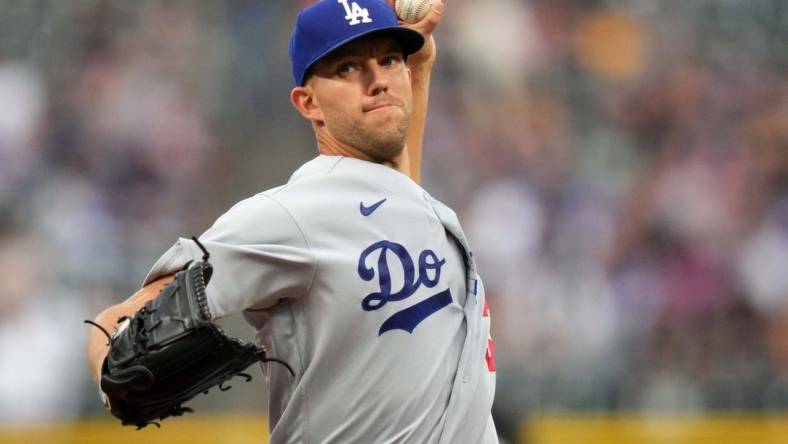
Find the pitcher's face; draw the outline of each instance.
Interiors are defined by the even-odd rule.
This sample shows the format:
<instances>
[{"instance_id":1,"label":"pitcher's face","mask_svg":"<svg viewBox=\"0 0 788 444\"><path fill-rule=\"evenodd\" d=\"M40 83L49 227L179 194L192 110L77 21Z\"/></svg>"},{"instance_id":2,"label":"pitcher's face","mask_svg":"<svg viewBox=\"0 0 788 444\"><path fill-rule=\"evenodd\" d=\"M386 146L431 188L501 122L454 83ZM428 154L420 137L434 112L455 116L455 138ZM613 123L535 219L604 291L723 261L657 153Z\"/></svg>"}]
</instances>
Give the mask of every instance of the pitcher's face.
<instances>
[{"instance_id":1,"label":"pitcher's face","mask_svg":"<svg viewBox=\"0 0 788 444\"><path fill-rule=\"evenodd\" d=\"M390 37L374 36L363 37L337 49L316 63L312 68L305 86L313 95L314 104L319 110L311 119L318 126L323 125L333 138L358 150L375 160L383 162L390 160L403 151L412 108L412 97L410 75L400 45Z\"/></svg>"}]
</instances>

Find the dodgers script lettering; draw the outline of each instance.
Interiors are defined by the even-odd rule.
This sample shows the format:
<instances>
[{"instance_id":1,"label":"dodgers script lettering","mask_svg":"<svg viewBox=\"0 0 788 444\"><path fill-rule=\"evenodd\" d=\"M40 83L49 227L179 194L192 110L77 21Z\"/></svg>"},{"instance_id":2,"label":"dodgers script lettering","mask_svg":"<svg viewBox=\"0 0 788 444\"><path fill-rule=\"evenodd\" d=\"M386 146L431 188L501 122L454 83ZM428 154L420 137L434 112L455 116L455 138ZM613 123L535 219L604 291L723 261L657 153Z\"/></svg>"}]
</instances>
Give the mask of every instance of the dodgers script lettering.
<instances>
[{"instance_id":1,"label":"dodgers script lettering","mask_svg":"<svg viewBox=\"0 0 788 444\"><path fill-rule=\"evenodd\" d=\"M360 255L358 265L358 274L365 281L371 281L377 277L379 291L373 292L365 296L362 301L362 308L366 311L378 310L390 302L401 301L410 297L421 287L434 288L440 283L441 270L447 261L440 258L434 251L427 249L419 253L417 265L405 247L395 242L383 240L369 246ZM448 288L431 297L398 312L387 319L381 326L379 335L389 330L400 329L411 333L420 322L452 302L451 292ZM399 267L403 277L402 288L392 289L392 267ZM390 265L388 260L396 258ZM366 264L370 258L371 265ZM415 271L418 264L418 273Z\"/></svg>"}]
</instances>

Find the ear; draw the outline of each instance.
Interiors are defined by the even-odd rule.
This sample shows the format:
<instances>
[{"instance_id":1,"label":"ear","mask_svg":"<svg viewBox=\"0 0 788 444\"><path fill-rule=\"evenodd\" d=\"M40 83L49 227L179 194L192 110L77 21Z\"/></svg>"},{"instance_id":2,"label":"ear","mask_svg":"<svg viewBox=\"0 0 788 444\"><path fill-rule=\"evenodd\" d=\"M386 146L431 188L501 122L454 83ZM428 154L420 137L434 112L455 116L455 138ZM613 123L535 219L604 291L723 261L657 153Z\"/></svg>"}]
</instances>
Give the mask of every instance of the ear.
<instances>
[{"instance_id":1,"label":"ear","mask_svg":"<svg viewBox=\"0 0 788 444\"><path fill-rule=\"evenodd\" d=\"M290 98L294 107L304 118L313 122L319 122L324 120L323 114L319 104L314 97L314 91L308 86L303 87L296 87L291 91Z\"/></svg>"}]
</instances>

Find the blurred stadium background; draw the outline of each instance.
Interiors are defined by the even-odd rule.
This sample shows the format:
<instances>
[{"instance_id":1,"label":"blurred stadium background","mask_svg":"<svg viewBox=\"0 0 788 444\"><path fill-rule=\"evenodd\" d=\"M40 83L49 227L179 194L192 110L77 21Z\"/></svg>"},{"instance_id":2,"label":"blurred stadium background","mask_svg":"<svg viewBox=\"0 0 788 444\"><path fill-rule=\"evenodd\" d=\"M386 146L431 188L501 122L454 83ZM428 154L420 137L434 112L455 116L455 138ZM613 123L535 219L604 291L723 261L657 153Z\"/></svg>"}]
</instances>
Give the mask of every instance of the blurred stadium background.
<instances>
[{"instance_id":1,"label":"blurred stadium background","mask_svg":"<svg viewBox=\"0 0 788 444\"><path fill-rule=\"evenodd\" d=\"M424 161L424 187L458 211L476 251L492 304L498 368L498 389L494 413L502 436L510 443L638 442L782 442L788 435L788 2L782 0L447 0L447 16L438 34L439 58L434 73ZM222 210L241 198L283 182L294 168L315 154L311 131L289 104L290 74L286 48L295 13L306 1L0 0L0 271L0 442L82 443L113 442L263 443L266 439L264 386L260 380L194 401L201 416L166 421L163 429L138 432L118 426L101 408L83 359L88 327L81 322L136 290L151 263L179 236L201 233ZM233 333L253 338L239 317L225 322Z\"/></svg>"}]
</instances>

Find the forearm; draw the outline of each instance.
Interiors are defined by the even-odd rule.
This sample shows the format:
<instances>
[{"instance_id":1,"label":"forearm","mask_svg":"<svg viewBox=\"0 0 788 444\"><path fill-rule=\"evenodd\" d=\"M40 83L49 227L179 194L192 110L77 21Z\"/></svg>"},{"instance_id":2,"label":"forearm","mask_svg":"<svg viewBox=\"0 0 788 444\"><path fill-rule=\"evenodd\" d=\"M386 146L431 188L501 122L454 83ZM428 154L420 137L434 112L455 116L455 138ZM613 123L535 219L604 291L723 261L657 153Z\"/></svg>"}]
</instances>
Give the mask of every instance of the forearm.
<instances>
[{"instance_id":1,"label":"forearm","mask_svg":"<svg viewBox=\"0 0 788 444\"><path fill-rule=\"evenodd\" d=\"M423 140L426 124L431 76L432 69L437 55L435 39L432 34L441 21L444 9L444 3L440 0L433 0L433 5L426 17L416 24L404 24L421 33L425 38L425 44L418 52L411 55L408 59L408 67L411 73L411 87L413 99L413 106L409 128L406 138L407 155L409 170L409 175L415 182L420 183Z\"/></svg>"},{"instance_id":2,"label":"forearm","mask_svg":"<svg viewBox=\"0 0 788 444\"><path fill-rule=\"evenodd\" d=\"M421 173L421 166L423 143L429 99L429 93L432 65L431 63L428 64L421 64L411 68L413 101L413 107L410 124L406 138L406 144L408 155L410 176L415 182L420 183Z\"/></svg>"},{"instance_id":3,"label":"forearm","mask_svg":"<svg viewBox=\"0 0 788 444\"><path fill-rule=\"evenodd\" d=\"M109 307L98 315L94 321L108 332L113 332L116 328L118 319L124 316L131 316L143 306L148 301L156 297L164 286L173 280L173 276L165 276L149 284L135 293L127 300L119 304ZM107 337L102 331L97 328L93 328L89 337L87 349L87 358L93 380L98 384L101 374L101 367L109 349Z\"/></svg>"}]
</instances>

